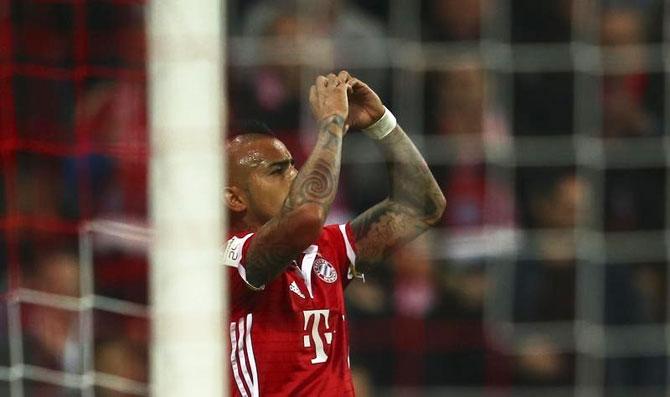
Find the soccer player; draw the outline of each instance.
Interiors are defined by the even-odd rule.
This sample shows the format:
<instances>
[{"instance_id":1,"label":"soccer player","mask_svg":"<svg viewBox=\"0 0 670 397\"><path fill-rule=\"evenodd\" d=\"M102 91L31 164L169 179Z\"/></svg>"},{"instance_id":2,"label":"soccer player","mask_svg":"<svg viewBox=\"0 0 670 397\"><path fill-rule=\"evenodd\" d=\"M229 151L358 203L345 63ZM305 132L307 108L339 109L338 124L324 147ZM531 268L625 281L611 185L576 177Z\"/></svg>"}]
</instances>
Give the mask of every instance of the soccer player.
<instances>
[{"instance_id":1,"label":"soccer player","mask_svg":"<svg viewBox=\"0 0 670 397\"><path fill-rule=\"evenodd\" d=\"M224 196L230 213L230 236L224 254L224 263L228 266L231 312L229 328L232 396L354 396L348 359L349 344L344 301L344 290L349 282L382 261L393 249L411 240L439 221L446 205L445 199L423 158L376 94L364 83L342 71L337 75L319 76L310 90L309 99L313 115L318 124L318 139L311 154L300 171L295 168L291 154L281 142L270 134L249 133L236 136L227 142L229 177ZM346 224L323 226L337 190L343 137L350 128L363 131L377 141L388 163L391 191L387 198Z\"/></svg>"}]
</instances>

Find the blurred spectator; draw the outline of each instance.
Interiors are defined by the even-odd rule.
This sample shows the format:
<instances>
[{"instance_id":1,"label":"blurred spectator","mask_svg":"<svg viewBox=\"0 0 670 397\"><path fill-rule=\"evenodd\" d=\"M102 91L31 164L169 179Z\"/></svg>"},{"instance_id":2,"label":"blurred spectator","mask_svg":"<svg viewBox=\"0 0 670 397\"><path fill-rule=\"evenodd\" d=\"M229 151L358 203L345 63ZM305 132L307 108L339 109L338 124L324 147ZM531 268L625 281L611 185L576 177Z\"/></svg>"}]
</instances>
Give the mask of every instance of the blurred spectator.
<instances>
[{"instance_id":1,"label":"blurred spectator","mask_svg":"<svg viewBox=\"0 0 670 397\"><path fill-rule=\"evenodd\" d=\"M363 59L370 60L382 65L387 63L388 57L384 26L373 16L365 12L355 4L346 0L318 0L306 2L301 2L294 0L283 0L279 1L262 1L249 11L245 21L244 36L257 37L267 33L267 27L272 25L276 20L278 15L292 13L299 18L302 38L316 38L333 39L334 53L330 55L335 63L335 68L339 65L348 65L357 60ZM366 76L360 73L355 73L365 81L375 86L379 85L373 75Z\"/></svg>"},{"instance_id":2,"label":"blurred spectator","mask_svg":"<svg viewBox=\"0 0 670 397\"><path fill-rule=\"evenodd\" d=\"M379 269L374 271L372 277L367 277L365 283L352 283L346 290L348 308L347 312L354 317L358 316L363 317L372 317L381 315L385 315L389 313L391 303L388 294L387 287L380 279L384 269Z\"/></svg>"},{"instance_id":3,"label":"blurred spectator","mask_svg":"<svg viewBox=\"0 0 670 397\"><path fill-rule=\"evenodd\" d=\"M487 291L493 287L493 283L488 277L482 259L478 260L472 259L468 260L450 260L449 265L443 264L444 268L438 276L440 292L439 304L434 311L434 315L452 320L481 320Z\"/></svg>"},{"instance_id":4,"label":"blurred spectator","mask_svg":"<svg viewBox=\"0 0 670 397\"><path fill-rule=\"evenodd\" d=\"M609 57L604 65L605 73L603 80L603 136L610 137L641 136L659 133L661 128L660 123L654 115L646 108L645 99L649 90L651 81L648 73L639 71L648 65L646 49L640 45L646 43L644 15L639 9L618 7L605 10L602 16L601 27L601 43ZM623 66L634 71L621 73L616 70Z\"/></svg>"},{"instance_id":5,"label":"blurred spectator","mask_svg":"<svg viewBox=\"0 0 670 397\"><path fill-rule=\"evenodd\" d=\"M22 308L23 320L23 355L25 364L76 374L82 373L82 346L79 339L78 312L33 304L23 304ZM68 252L58 252L46 255L39 259L31 273L26 275L26 287L38 291L47 293L66 298L79 296L79 266L77 258ZM30 381L25 387L29 395L39 397L62 396L72 396L76 395L74 391L61 386L49 385Z\"/></svg>"},{"instance_id":6,"label":"blurred spectator","mask_svg":"<svg viewBox=\"0 0 670 397\"><path fill-rule=\"evenodd\" d=\"M257 72L249 76L245 74L239 76L245 81L242 86L250 86L253 97L240 103L237 109L241 118L262 118L275 130L299 128L301 82L299 65L306 59L319 60L317 64L328 69L336 69L365 61L373 62L373 66L388 64L388 56L383 26L377 20L346 0L298 2L294 0L262 1L251 8L246 15L243 32L246 37L269 40L265 43L252 43L251 48L244 49L251 59L265 59L270 61L268 65L259 68ZM349 67L350 72L368 83L383 95L386 77L377 70L368 68L359 70ZM324 39L316 46L306 46L308 39ZM268 56L279 51L283 55L275 58Z\"/></svg>"},{"instance_id":7,"label":"blurred spectator","mask_svg":"<svg viewBox=\"0 0 670 397\"><path fill-rule=\"evenodd\" d=\"M383 97L386 92L386 76L379 70L386 68L389 63L389 50L386 38L386 28L378 18L365 12L354 3L346 0L315 0L302 3L302 7L298 7L300 20L305 25L307 36L332 40L332 68L336 70L362 63L366 66L359 69L355 67L349 69L351 73L375 88L376 92Z\"/></svg>"},{"instance_id":8,"label":"blurred spectator","mask_svg":"<svg viewBox=\"0 0 670 397\"><path fill-rule=\"evenodd\" d=\"M645 41L645 35L644 33L645 27L642 13L639 9L631 7L626 8L620 7L607 8L603 13L601 23L601 45L608 46L617 46L641 44Z\"/></svg>"},{"instance_id":9,"label":"blurred spectator","mask_svg":"<svg viewBox=\"0 0 670 397\"><path fill-rule=\"evenodd\" d=\"M393 307L396 314L403 317L414 318L425 318L437 305L437 288L435 274L435 268L430 250L429 238L426 233L393 254L391 258L391 264L394 276L393 285Z\"/></svg>"},{"instance_id":10,"label":"blurred spectator","mask_svg":"<svg viewBox=\"0 0 670 397\"><path fill-rule=\"evenodd\" d=\"M31 364L50 367L76 373L80 367L80 357L76 352L78 339L77 316L76 312L35 305L31 305L26 312L26 336L30 342L25 344L26 348L26 361ZM37 264L32 274L26 275L26 287L38 291L66 297L77 297L79 293L79 267L77 257L67 253L58 253L42 258Z\"/></svg>"},{"instance_id":11,"label":"blurred spectator","mask_svg":"<svg viewBox=\"0 0 670 397\"><path fill-rule=\"evenodd\" d=\"M643 301L646 305L641 309L648 314L648 319L656 323L661 323L665 321L667 303L665 297L667 293L667 271L665 263L644 263L637 266L634 282L637 288L643 296Z\"/></svg>"},{"instance_id":12,"label":"blurred spectator","mask_svg":"<svg viewBox=\"0 0 670 397\"><path fill-rule=\"evenodd\" d=\"M537 334L524 339L518 347L520 353L516 361L517 382L528 385L562 385L569 384L574 377L574 354L562 352L548 336Z\"/></svg>"},{"instance_id":13,"label":"blurred spectator","mask_svg":"<svg viewBox=\"0 0 670 397\"><path fill-rule=\"evenodd\" d=\"M422 23L422 39L425 41L459 41L476 40L480 38L480 33L482 22L482 14L488 14L491 4L491 0L424 0L422 3L423 14Z\"/></svg>"},{"instance_id":14,"label":"blurred spectator","mask_svg":"<svg viewBox=\"0 0 670 397\"><path fill-rule=\"evenodd\" d=\"M95 365L96 371L102 374L115 376L119 378L118 383L129 381L144 383L148 383L148 367L146 350L146 346L140 346L122 338L117 338L99 342L96 348L95 359ZM101 397L124 397L129 394L123 392L101 387L96 388L96 396Z\"/></svg>"},{"instance_id":15,"label":"blurred spectator","mask_svg":"<svg viewBox=\"0 0 670 397\"><path fill-rule=\"evenodd\" d=\"M299 127L301 104L301 81L300 50L297 39L304 34L304 29L299 21L294 8L290 7L273 9L272 4L261 3L252 13L261 13L260 20L247 23L255 26L247 28L248 34L257 39L268 39L270 43L255 43L245 50L254 54L254 58L259 58L267 47L268 52L281 50L283 55L275 64L262 65L248 70L240 71L239 75L233 74L232 96L236 100L231 103L235 117L239 119L260 119L281 133L287 131L296 131ZM254 19L253 15L249 18Z\"/></svg>"},{"instance_id":16,"label":"blurred spectator","mask_svg":"<svg viewBox=\"0 0 670 397\"><path fill-rule=\"evenodd\" d=\"M430 238L428 234L424 234L393 254L389 259L393 274L391 293L394 332L393 333L394 360L393 377L392 381L395 385L408 386L419 386L425 382L426 361L428 349L425 334L429 325L426 321L437 304L437 285L435 275L435 266L430 253Z\"/></svg>"},{"instance_id":17,"label":"blurred spectator","mask_svg":"<svg viewBox=\"0 0 670 397\"><path fill-rule=\"evenodd\" d=\"M73 253L56 251L58 252L46 254L39 259L32 273L27 274L26 286L31 289L52 294L69 297L79 297L79 265L78 258Z\"/></svg>"},{"instance_id":18,"label":"blurred spectator","mask_svg":"<svg viewBox=\"0 0 670 397\"><path fill-rule=\"evenodd\" d=\"M516 271L515 288L515 320L521 322L567 322L575 320L576 300L576 244L574 229L583 215L591 191L586 181L569 170L548 170L522 173L523 189L522 195L527 201L527 224L541 233L530 237L522 257L529 258L519 261ZM648 304L644 300L644 296L634 283L635 274L629 266L619 265L591 264L580 262L580 266L589 266L581 271L590 274L580 276L595 279L598 268L592 266L604 266L604 288L602 312L585 311L580 319L592 323L613 325L634 324L650 321L650 313L643 308ZM517 381L524 384L540 384L551 385L570 384L573 380L574 356L568 352L561 351L551 338L558 336L537 334L526 340L519 348ZM644 384L658 384L658 374L652 371L642 373L640 365L650 365L642 361L610 360L607 370L617 374L616 382L623 385Z\"/></svg>"},{"instance_id":19,"label":"blurred spectator","mask_svg":"<svg viewBox=\"0 0 670 397\"><path fill-rule=\"evenodd\" d=\"M491 145L504 144L508 138L508 129L502 113L494 99L494 86L489 76L480 61L476 59L463 59L452 69L432 76L429 89L432 96L430 101L431 107L428 116L429 133L453 136L464 140L463 145L467 143L468 138L475 143L479 142L481 146L472 148L482 150L481 143L487 143ZM480 151L473 153L467 149L464 154L457 150L458 155L481 155Z\"/></svg>"},{"instance_id":20,"label":"blurred spectator","mask_svg":"<svg viewBox=\"0 0 670 397\"><path fill-rule=\"evenodd\" d=\"M573 232L579 212L585 210L588 188L585 181L568 170L549 170L533 170L522 175L522 200L525 200L523 207L529 209L526 213L526 224L533 230L544 231L548 233L530 237L524 256L537 257L537 260L522 261L517 270L517 282L515 290L517 295L516 313L518 321L546 321L571 320L574 316L574 277L575 245Z\"/></svg>"},{"instance_id":21,"label":"blurred spectator","mask_svg":"<svg viewBox=\"0 0 670 397\"><path fill-rule=\"evenodd\" d=\"M429 112L428 127L429 134L443 139L447 139L457 157L450 167L443 167L442 172L436 172L450 200L445 215L446 224L454 227L456 232L484 226L510 227L514 225L514 214L513 203L509 189L487 172L485 155L487 151L491 153L504 149L510 139L506 122L493 98L492 85L478 60L465 60L459 67L437 75L430 84L432 107Z\"/></svg>"},{"instance_id":22,"label":"blurred spectator","mask_svg":"<svg viewBox=\"0 0 670 397\"><path fill-rule=\"evenodd\" d=\"M554 231L549 234L530 239L524 255L533 258L519 262L516 269L515 292L515 319L521 322L544 321L570 321L574 319L575 309L575 244L573 230L581 211L585 210L588 188L586 182L568 170L538 170L533 174L522 175L524 192L527 225L536 230ZM574 375L574 357L570 354L563 354L549 335L536 334L527 339L519 348L517 381L523 384L547 384L551 385L570 384Z\"/></svg>"}]
</instances>

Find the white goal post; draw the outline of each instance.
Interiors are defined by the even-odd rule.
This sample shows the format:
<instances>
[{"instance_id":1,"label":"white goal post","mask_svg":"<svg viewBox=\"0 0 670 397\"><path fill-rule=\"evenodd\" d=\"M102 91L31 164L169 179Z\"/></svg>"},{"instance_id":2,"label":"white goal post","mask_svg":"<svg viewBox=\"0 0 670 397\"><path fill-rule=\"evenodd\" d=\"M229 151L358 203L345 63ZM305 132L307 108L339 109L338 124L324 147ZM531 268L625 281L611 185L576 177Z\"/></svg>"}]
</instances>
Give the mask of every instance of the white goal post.
<instances>
[{"instance_id":1,"label":"white goal post","mask_svg":"<svg viewBox=\"0 0 670 397\"><path fill-rule=\"evenodd\" d=\"M222 143L224 127L224 34L225 0L158 0L149 3L149 119L151 132L150 183L149 200L154 239L151 249L150 288L152 312L151 379L152 395L164 397L189 396L208 397L225 395L228 383L224 360L225 342L223 328L227 306L223 270L219 264L219 254L224 235L221 191L224 179Z\"/></svg>"}]
</instances>

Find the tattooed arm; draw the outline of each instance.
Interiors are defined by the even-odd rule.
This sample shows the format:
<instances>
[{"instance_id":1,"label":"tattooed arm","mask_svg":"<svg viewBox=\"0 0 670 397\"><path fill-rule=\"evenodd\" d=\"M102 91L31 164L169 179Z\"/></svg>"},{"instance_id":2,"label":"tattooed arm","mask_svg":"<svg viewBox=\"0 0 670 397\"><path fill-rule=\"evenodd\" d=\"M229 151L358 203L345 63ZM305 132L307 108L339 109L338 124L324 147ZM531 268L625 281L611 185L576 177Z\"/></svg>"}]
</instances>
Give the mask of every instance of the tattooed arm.
<instances>
[{"instance_id":1,"label":"tattooed arm","mask_svg":"<svg viewBox=\"0 0 670 397\"><path fill-rule=\"evenodd\" d=\"M391 192L386 199L367 210L352 221L351 227L356 239L357 253L357 269L363 272L369 271L371 266L382 261L393 249L410 241L425 231L440 220L446 204L445 199L423 158L401 127L397 126L388 136L378 142L385 156L390 177Z\"/></svg>"},{"instance_id":2,"label":"tattooed arm","mask_svg":"<svg viewBox=\"0 0 670 397\"><path fill-rule=\"evenodd\" d=\"M362 272L369 271L373 265L380 262L396 248L412 240L440 220L446 205L446 200L425 161L420 153L400 126L396 126L391 133L377 142L385 157L390 178L390 194L386 199L367 210L351 222L351 227L356 239L357 253L357 269ZM371 125L382 117L384 110L381 100L367 85L356 79L350 77L344 71L340 75L350 86L349 121L352 127L362 129Z\"/></svg>"},{"instance_id":3,"label":"tattooed arm","mask_svg":"<svg viewBox=\"0 0 670 397\"><path fill-rule=\"evenodd\" d=\"M339 177L342 139L346 132L345 120L348 114L348 104L345 84L338 81L335 75L331 74L326 77L319 76L310 90L310 103L315 118L318 122L318 136L316 144L311 154L293 182L281 212L258 230L249 247L246 259L247 281L254 286L264 285L275 277L306 248L318 238L336 193Z\"/></svg>"}]
</instances>

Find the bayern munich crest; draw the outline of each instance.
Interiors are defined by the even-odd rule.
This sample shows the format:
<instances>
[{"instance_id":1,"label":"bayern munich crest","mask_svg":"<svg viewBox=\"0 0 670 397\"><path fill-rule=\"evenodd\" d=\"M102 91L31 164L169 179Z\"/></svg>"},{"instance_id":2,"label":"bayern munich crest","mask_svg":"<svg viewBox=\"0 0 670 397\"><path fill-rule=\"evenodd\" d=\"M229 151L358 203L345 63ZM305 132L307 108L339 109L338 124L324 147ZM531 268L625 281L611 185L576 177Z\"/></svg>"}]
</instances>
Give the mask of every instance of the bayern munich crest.
<instances>
[{"instance_id":1,"label":"bayern munich crest","mask_svg":"<svg viewBox=\"0 0 670 397\"><path fill-rule=\"evenodd\" d=\"M337 279L337 273L334 267L326 260L320 257L315 259L313 266L313 270L320 279L328 283L334 283Z\"/></svg>"}]
</instances>

